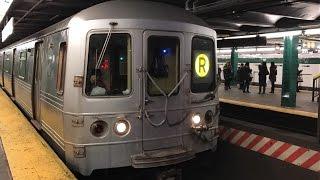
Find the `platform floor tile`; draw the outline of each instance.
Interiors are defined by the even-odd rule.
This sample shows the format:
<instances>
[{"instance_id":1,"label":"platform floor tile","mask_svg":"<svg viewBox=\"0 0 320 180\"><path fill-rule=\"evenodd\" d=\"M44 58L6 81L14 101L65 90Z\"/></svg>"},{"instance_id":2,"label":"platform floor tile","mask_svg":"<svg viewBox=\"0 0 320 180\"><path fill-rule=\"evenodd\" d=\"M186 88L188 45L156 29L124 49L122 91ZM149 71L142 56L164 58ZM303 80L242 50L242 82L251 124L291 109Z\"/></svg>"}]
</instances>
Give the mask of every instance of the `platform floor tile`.
<instances>
[{"instance_id":1,"label":"platform floor tile","mask_svg":"<svg viewBox=\"0 0 320 180\"><path fill-rule=\"evenodd\" d=\"M0 91L0 134L13 179L23 180L30 179L34 180L39 179L76 179L70 171L54 152L51 148L42 138L35 129L25 117L3 91Z\"/></svg>"}]
</instances>

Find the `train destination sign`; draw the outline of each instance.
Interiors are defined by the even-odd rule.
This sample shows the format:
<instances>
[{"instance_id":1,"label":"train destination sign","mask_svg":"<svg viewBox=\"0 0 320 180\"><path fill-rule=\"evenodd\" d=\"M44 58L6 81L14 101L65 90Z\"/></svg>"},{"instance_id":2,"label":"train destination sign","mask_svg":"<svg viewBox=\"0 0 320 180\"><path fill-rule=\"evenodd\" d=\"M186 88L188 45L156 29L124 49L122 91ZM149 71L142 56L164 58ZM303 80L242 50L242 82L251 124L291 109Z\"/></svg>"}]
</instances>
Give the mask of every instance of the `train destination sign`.
<instances>
[{"instance_id":1,"label":"train destination sign","mask_svg":"<svg viewBox=\"0 0 320 180\"><path fill-rule=\"evenodd\" d=\"M209 72L210 66L210 62L208 56L205 54L202 53L200 54L196 57L195 64L195 71L198 76L202 78L207 76Z\"/></svg>"}]
</instances>

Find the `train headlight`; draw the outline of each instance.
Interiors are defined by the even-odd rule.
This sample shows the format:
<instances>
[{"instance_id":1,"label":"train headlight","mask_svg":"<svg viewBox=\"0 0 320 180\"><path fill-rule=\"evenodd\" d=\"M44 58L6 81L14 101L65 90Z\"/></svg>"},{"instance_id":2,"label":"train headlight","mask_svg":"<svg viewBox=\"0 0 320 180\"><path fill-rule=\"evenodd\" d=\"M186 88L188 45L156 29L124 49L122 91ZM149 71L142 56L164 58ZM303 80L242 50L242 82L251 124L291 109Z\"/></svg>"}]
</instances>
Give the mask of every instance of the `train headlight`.
<instances>
[{"instance_id":1,"label":"train headlight","mask_svg":"<svg viewBox=\"0 0 320 180\"><path fill-rule=\"evenodd\" d=\"M104 137L106 135L108 127L108 124L106 122L99 120L97 121L96 121L93 123L92 124L90 128L90 131L93 136L98 137Z\"/></svg>"},{"instance_id":2,"label":"train headlight","mask_svg":"<svg viewBox=\"0 0 320 180\"><path fill-rule=\"evenodd\" d=\"M128 134L130 129L130 125L128 121L124 120L119 120L115 123L114 127L114 131L117 135L122 136L124 136Z\"/></svg>"},{"instance_id":3,"label":"train headlight","mask_svg":"<svg viewBox=\"0 0 320 180\"><path fill-rule=\"evenodd\" d=\"M212 123L214 116L212 111L210 110L208 110L205 114L205 122L208 124Z\"/></svg>"},{"instance_id":4,"label":"train headlight","mask_svg":"<svg viewBox=\"0 0 320 180\"><path fill-rule=\"evenodd\" d=\"M199 125L201 123L201 119L200 114L194 114L192 117L192 123L195 125Z\"/></svg>"}]
</instances>

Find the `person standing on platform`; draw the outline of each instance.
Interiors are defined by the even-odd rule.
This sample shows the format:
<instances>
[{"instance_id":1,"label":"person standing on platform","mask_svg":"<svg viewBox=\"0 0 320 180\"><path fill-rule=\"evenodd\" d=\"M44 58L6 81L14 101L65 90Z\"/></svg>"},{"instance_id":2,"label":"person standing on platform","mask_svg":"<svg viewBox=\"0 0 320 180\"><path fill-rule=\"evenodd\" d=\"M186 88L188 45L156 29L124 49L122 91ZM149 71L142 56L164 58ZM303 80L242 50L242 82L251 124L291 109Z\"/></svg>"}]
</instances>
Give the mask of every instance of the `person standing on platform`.
<instances>
[{"instance_id":1,"label":"person standing on platform","mask_svg":"<svg viewBox=\"0 0 320 180\"><path fill-rule=\"evenodd\" d=\"M299 70L298 68L297 73L297 79L296 88L296 92L300 92L299 83L303 82L302 71L304 70Z\"/></svg>"},{"instance_id":2,"label":"person standing on platform","mask_svg":"<svg viewBox=\"0 0 320 180\"><path fill-rule=\"evenodd\" d=\"M270 93L274 93L276 79L277 73L277 67L274 62L271 62L270 71L269 79L271 83L271 89Z\"/></svg>"},{"instance_id":3,"label":"person standing on platform","mask_svg":"<svg viewBox=\"0 0 320 180\"><path fill-rule=\"evenodd\" d=\"M241 89L242 91L244 84L244 80L243 76L244 72L243 74L244 65L242 62L240 66L238 69L237 73L237 77L239 84L239 89Z\"/></svg>"},{"instance_id":4,"label":"person standing on platform","mask_svg":"<svg viewBox=\"0 0 320 180\"><path fill-rule=\"evenodd\" d=\"M241 75L242 73L243 83L243 93L250 93L249 88L250 84L252 80L252 70L250 69L249 62L246 62L244 68L243 66L242 71Z\"/></svg>"},{"instance_id":5,"label":"person standing on platform","mask_svg":"<svg viewBox=\"0 0 320 180\"><path fill-rule=\"evenodd\" d=\"M221 81L221 73L222 71L220 67L218 67L218 79L220 83Z\"/></svg>"},{"instance_id":6,"label":"person standing on platform","mask_svg":"<svg viewBox=\"0 0 320 180\"><path fill-rule=\"evenodd\" d=\"M225 90L231 89L230 85L232 80L232 69L230 61L229 63L228 61L225 65L223 70L225 83Z\"/></svg>"},{"instance_id":7,"label":"person standing on platform","mask_svg":"<svg viewBox=\"0 0 320 180\"><path fill-rule=\"evenodd\" d=\"M262 62L261 66L260 64L259 67L259 94L261 94L261 90L262 90L262 94L265 94L266 84L266 76L269 75L269 72L266 65L266 62Z\"/></svg>"}]
</instances>

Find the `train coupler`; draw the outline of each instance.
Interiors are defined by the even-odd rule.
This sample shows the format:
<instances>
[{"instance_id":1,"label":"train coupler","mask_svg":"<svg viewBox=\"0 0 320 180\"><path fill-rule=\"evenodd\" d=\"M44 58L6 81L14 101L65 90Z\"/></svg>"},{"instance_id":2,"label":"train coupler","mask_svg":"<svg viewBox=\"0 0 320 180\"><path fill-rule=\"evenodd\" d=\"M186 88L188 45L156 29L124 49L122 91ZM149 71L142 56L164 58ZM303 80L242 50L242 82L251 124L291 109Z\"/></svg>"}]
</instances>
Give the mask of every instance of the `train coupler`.
<instances>
[{"instance_id":1,"label":"train coupler","mask_svg":"<svg viewBox=\"0 0 320 180\"><path fill-rule=\"evenodd\" d=\"M192 127L193 133L198 136L201 140L207 142L211 142L219 136L219 131L218 127L213 127L201 126L199 127Z\"/></svg>"}]
</instances>

